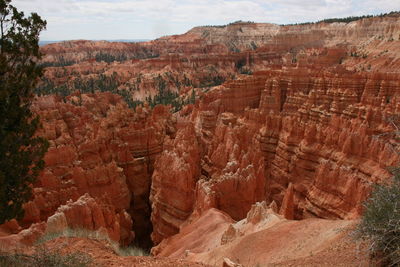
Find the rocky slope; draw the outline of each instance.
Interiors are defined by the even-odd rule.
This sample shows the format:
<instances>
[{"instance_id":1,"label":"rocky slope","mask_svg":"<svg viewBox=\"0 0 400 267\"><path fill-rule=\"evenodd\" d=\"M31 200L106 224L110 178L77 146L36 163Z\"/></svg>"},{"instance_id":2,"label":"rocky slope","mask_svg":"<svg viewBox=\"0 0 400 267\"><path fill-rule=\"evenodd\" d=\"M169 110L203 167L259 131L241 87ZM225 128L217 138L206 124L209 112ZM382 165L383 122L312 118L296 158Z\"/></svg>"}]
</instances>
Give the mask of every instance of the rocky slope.
<instances>
[{"instance_id":1,"label":"rocky slope","mask_svg":"<svg viewBox=\"0 0 400 267\"><path fill-rule=\"evenodd\" d=\"M331 266L333 262L337 266L365 266L368 262L367 254L360 249L357 255L354 242L347 234L354 224L354 221L311 219L296 221L287 220L278 215L263 202L254 204L245 219L235 222L226 214L216 209L210 209L190 225L183 227L180 233L164 241L152 251L160 256L172 258L181 258L192 261L200 261L215 266L221 266L226 259L244 266L262 266L266 263L276 266L290 266L290 262L297 266L306 266L310 262L314 262L318 266ZM342 257L334 259L334 254L346 251Z\"/></svg>"}]
</instances>

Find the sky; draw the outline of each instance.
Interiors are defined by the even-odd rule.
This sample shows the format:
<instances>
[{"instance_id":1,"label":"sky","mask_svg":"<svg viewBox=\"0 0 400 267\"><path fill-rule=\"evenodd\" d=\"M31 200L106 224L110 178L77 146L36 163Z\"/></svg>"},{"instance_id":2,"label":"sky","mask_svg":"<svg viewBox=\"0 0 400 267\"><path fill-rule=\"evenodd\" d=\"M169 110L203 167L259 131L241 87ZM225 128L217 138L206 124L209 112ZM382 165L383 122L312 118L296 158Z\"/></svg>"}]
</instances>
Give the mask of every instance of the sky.
<instances>
[{"instance_id":1,"label":"sky","mask_svg":"<svg viewBox=\"0 0 400 267\"><path fill-rule=\"evenodd\" d=\"M400 0L251 0L130 0L13 0L12 4L27 14L35 12L47 21L47 29L41 35L41 41L82 39L95 40L140 39L154 39L165 35L180 34L184 33L196 26L209 25L222 25L239 20L282 24L315 21L327 18L365 15L369 14L373 15L393 11L400 11Z\"/></svg>"}]
</instances>

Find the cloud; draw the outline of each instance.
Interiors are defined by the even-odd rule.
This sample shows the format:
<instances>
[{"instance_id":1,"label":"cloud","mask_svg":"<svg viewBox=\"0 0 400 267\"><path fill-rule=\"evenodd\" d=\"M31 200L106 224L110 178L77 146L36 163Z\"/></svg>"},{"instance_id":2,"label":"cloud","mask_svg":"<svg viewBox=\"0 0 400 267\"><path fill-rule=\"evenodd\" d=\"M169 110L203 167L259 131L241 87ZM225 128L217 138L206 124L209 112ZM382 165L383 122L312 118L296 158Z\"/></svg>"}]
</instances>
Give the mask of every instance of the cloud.
<instances>
[{"instance_id":1,"label":"cloud","mask_svg":"<svg viewBox=\"0 0 400 267\"><path fill-rule=\"evenodd\" d=\"M238 20L247 20L260 22L287 23L313 21L331 17L340 17L369 14L377 14L400 9L400 1L386 0L253 0L128 0L14 0L13 4L23 11L30 12L37 12L48 21L48 30L43 34L42 39L74 39L78 38L93 39L153 38L163 35L182 33L197 25L223 24Z\"/></svg>"}]
</instances>

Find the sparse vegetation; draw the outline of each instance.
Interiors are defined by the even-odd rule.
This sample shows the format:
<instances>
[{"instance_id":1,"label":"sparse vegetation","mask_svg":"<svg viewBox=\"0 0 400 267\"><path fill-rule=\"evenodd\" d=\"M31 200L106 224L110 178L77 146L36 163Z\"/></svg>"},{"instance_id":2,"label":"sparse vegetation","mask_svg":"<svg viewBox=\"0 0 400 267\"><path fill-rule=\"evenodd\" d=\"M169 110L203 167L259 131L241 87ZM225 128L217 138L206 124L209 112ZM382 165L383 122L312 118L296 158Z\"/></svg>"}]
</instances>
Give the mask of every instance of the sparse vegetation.
<instances>
[{"instance_id":1,"label":"sparse vegetation","mask_svg":"<svg viewBox=\"0 0 400 267\"><path fill-rule=\"evenodd\" d=\"M108 53L100 52L101 53L96 54L95 58L97 62L99 62L103 61L109 63L116 61L121 62L125 61L128 59L126 55L122 53L121 53L117 55L113 55Z\"/></svg>"},{"instance_id":2,"label":"sparse vegetation","mask_svg":"<svg viewBox=\"0 0 400 267\"><path fill-rule=\"evenodd\" d=\"M400 262L400 168L398 167L394 169L393 168L394 176L392 183L386 184L376 185L370 197L365 203L365 210L361 222L356 230L356 233L359 238L371 241L370 251L372 256L378 258L386 266L397 266Z\"/></svg>"},{"instance_id":3,"label":"sparse vegetation","mask_svg":"<svg viewBox=\"0 0 400 267\"><path fill-rule=\"evenodd\" d=\"M240 20L236 21L229 23L225 25L205 25L200 27L205 27L220 28L224 28L228 26L242 24L253 24L256 22L252 21L245 21Z\"/></svg>"},{"instance_id":4,"label":"sparse vegetation","mask_svg":"<svg viewBox=\"0 0 400 267\"><path fill-rule=\"evenodd\" d=\"M193 104L195 101L195 93L193 89L190 97L186 99L182 99L178 93L171 90L168 86L168 84L162 75L158 75L158 76L154 78L155 84L158 91L154 97L149 97L146 99L150 106L153 107L159 104L166 105L173 105L175 113L183 108L182 107L188 104ZM186 75L185 77L184 83L186 83ZM191 81L189 80L188 84Z\"/></svg>"},{"instance_id":5,"label":"sparse vegetation","mask_svg":"<svg viewBox=\"0 0 400 267\"><path fill-rule=\"evenodd\" d=\"M91 266L92 261L91 257L85 254L78 252L70 254L61 254L59 250L51 251L43 247L39 247L32 255L13 253L0 253L0 266L5 267L66 267L84 267Z\"/></svg>"},{"instance_id":6,"label":"sparse vegetation","mask_svg":"<svg viewBox=\"0 0 400 267\"><path fill-rule=\"evenodd\" d=\"M127 246L129 247L122 247L116 242L111 240L108 235L102 232L98 231L91 231L86 229L68 228L64 230L65 231L48 233L42 236L36 243L41 244L60 237L65 237L72 238L74 237L91 239L96 240L101 240L107 242L111 247L115 253L121 256L148 256L149 252L137 247Z\"/></svg>"},{"instance_id":7,"label":"sparse vegetation","mask_svg":"<svg viewBox=\"0 0 400 267\"><path fill-rule=\"evenodd\" d=\"M356 237L363 240L368 240L371 244L369 248L371 256L377 260L383 266L396 266L400 265L400 166L389 168L393 176L392 182L384 183L375 185L369 198L364 204L364 212L360 222L355 231ZM390 135L390 139L400 141L400 133L398 125L399 120L398 116L388 119L396 129L394 132L379 135L385 137ZM399 153L397 147L393 145L393 150Z\"/></svg>"},{"instance_id":8,"label":"sparse vegetation","mask_svg":"<svg viewBox=\"0 0 400 267\"><path fill-rule=\"evenodd\" d=\"M59 55L55 61L53 62L44 62L40 63L40 66L44 68L47 67L61 67L70 66L76 64L76 62L72 60L66 60L63 55Z\"/></svg>"},{"instance_id":9,"label":"sparse vegetation","mask_svg":"<svg viewBox=\"0 0 400 267\"><path fill-rule=\"evenodd\" d=\"M35 89L35 93L40 96L44 95L55 94L60 96L64 98L69 95L75 91L79 91L81 93L94 93L95 91L106 92L111 92L120 95L124 100L130 108L134 108L139 105L144 103L142 101L134 100L132 99L131 94L129 90L119 89L119 84L117 76L115 72L113 75L109 76L101 74L96 78L90 78L85 80L78 77L79 78L74 79L72 84L66 84L56 85L50 80L46 78L43 78L42 83Z\"/></svg>"},{"instance_id":10,"label":"sparse vegetation","mask_svg":"<svg viewBox=\"0 0 400 267\"><path fill-rule=\"evenodd\" d=\"M357 58L362 57L364 59L365 59L369 56L364 52L362 52L354 51L350 53L350 56L353 57Z\"/></svg>"},{"instance_id":11,"label":"sparse vegetation","mask_svg":"<svg viewBox=\"0 0 400 267\"><path fill-rule=\"evenodd\" d=\"M135 108L145 102L133 99L132 97L131 90L139 90L139 86L142 81L142 75L139 74L134 85L130 85L131 89L120 89L120 83L117 74L115 72L110 76L102 74L95 78L83 79L79 77L73 80L73 82L57 85L49 79L43 78L42 83L36 87L35 92L38 96L53 94L63 97L64 101L66 97L77 91L81 93L95 93L96 91L105 92L109 92L120 95L130 108ZM166 105L171 104L174 108L175 111L179 111L183 106L194 102L195 98L193 94L187 99L182 99L178 92L172 90L169 85L171 83L177 87L175 88L179 91L182 86L192 86L192 81L184 75L182 80L180 80L175 76L168 72L163 75L159 75L154 78L154 83L158 93L152 97L148 97L146 100L151 107L161 104ZM215 75L207 76L200 82L200 87L214 86L221 84L224 80L224 78L216 74L215 70ZM80 103L72 103L78 105Z\"/></svg>"},{"instance_id":12,"label":"sparse vegetation","mask_svg":"<svg viewBox=\"0 0 400 267\"><path fill-rule=\"evenodd\" d=\"M380 17L387 17L385 16L391 17L396 16L400 16L400 12L398 11L394 11L389 13L384 13L377 15L372 15L356 16L352 16L341 18L331 18L322 20L315 22L293 23L295 24L283 24L280 26L284 26L303 25L315 24L324 23L349 23L355 21L356 21L367 18Z\"/></svg>"},{"instance_id":13,"label":"sparse vegetation","mask_svg":"<svg viewBox=\"0 0 400 267\"><path fill-rule=\"evenodd\" d=\"M207 76L202 79L199 86L201 88L217 86L222 84L225 82L225 78L218 74L211 76Z\"/></svg>"},{"instance_id":14,"label":"sparse vegetation","mask_svg":"<svg viewBox=\"0 0 400 267\"><path fill-rule=\"evenodd\" d=\"M252 75L253 73L251 69L246 67L242 67L239 71L240 74Z\"/></svg>"}]
</instances>

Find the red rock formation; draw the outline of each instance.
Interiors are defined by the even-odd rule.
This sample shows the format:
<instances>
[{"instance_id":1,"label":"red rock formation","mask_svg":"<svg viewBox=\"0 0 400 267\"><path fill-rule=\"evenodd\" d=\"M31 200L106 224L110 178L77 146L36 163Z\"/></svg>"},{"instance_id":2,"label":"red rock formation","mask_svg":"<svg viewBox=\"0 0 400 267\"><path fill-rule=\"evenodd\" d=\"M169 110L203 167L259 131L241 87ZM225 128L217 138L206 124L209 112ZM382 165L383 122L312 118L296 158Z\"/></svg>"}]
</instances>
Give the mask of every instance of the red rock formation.
<instances>
[{"instance_id":1,"label":"red rock formation","mask_svg":"<svg viewBox=\"0 0 400 267\"><path fill-rule=\"evenodd\" d=\"M276 202L283 216L289 219L299 219L311 217L351 219L359 217L362 211L361 205L370 191L372 183L382 181L391 177L386 167L399 162L399 156L392 150L387 142L373 136L393 130L386 118L399 112L397 100L399 89L399 76L360 73L356 74L343 71L334 74L328 71L320 72L310 69L288 69L284 70L272 70L255 73L253 77L231 82L212 89L191 109L192 115L180 118L184 121L189 118L195 123L201 152L201 175L195 186L191 177L176 173L171 177L180 177L190 185L190 190L196 189L194 206L182 215L176 208L180 205L159 197L154 202L153 224L157 226L152 236L157 243L164 238L177 233L179 228L197 219L210 208L217 208L237 220L243 219L253 203L264 200ZM168 153L157 160L166 162L157 164L153 184L154 192L172 192L168 189L170 177L161 166L176 166L175 162L187 162L185 157L171 159L169 164ZM178 134L173 143L186 142L186 137ZM389 99L382 110L382 102ZM382 83L392 85L381 87ZM192 215L184 222L193 209ZM188 199L192 207L192 198ZM163 187L162 180L167 182Z\"/></svg>"},{"instance_id":2,"label":"red rock formation","mask_svg":"<svg viewBox=\"0 0 400 267\"><path fill-rule=\"evenodd\" d=\"M150 234L151 229L149 225L150 209L148 201L150 188L152 168L155 156L162 151L166 128L172 134L174 129L168 108L160 106L151 111L146 107L129 110L119 96L108 93L91 95L80 95L81 105L71 104L75 96L70 97L66 104L56 97L39 97L34 104L34 109L41 117L43 129L38 133L49 138L50 148L45 157L46 166L34 189L34 199L25 205L26 214L20 225L27 226L33 223L45 221L57 211L66 215L67 227L80 227L95 231L100 227L106 228L111 238L127 245L132 241L132 225L131 216L134 220L133 229L139 232L138 236L143 239ZM88 194L83 201L79 201L84 194ZM76 216L76 212L82 213L82 217ZM58 208L69 203L65 209Z\"/></svg>"},{"instance_id":3,"label":"red rock formation","mask_svg":"<svg viewBox=\"0 0 400 267\"><path fill-rule=\"evenodd\" d=\"M356 221L312 219L297 221L288 221L271 211L264 202L253 205L246 218L238 222L232 223L232 219L224 213L214 209L210 209L194 222L183 227L179 234L166 239L159 245L153 249L152 253L160 257L181 258L213 265L221 265L227 258L247 266L254 266L258 264L282 264L287 261L296 261L300 264L307 256L327 265L336 265L355 266L361 262L366 265L368 261L366 255L355 251L356 245L348 238L348 232ZM321 261L322 254L326 257Z\"/></svg>"},{"instance_id":4,"label":"red rock formation","mask_svg":"<svg viewBox=\"0 0 400 267\"><path fill-rule=\"evenodd\" d=\"M246 215L252 204L265 198L264 162L260 151L252 138L253 134L252 130L239 122L235 125L225 125L221 119L216 128L212 142L206 146L208 152L205 156L202 165L205 182L198 184L197 195L199 196L197 200L199 206L197 212L201 212L204 206L201 192L208 194L207 199L214 198L215 207L227 213L234 219L241 219Z\"/></svg>"},{"instance_id":5,"label":"red rock formation","mask_svg":"<svg viewBox=\"0 0 400 267\"><path fill-rule=\"evenodd\" d=\"M251 242L262 244L269 240L268 253L253 258L272 263L284 262L286 243L274 240L289 231L296 236L296 246L306 242L310 249L299 252L291 246L291 260L307 257L303 252L325 252L315 248L321 242L329 247L331 240L306 240L300 235L315 230L322 236L332 236L332 227L353 225L348 221L330 221L321 219L356 219L362 214L361 203L365 200L375 182L384 182L391 176L386 167L399 163L400 157L392 148L398 148L398 140L389 134L394 128L388 119L400 113L399 42L392 39L400 34L398 15L366 19L348 23L323 23L289 26L267 24L237 23L224 27L198 27L183 35L164 37L154 41L136 44L78 41L51 45L43 48L47 54L43 61L56 66L47 68L45 76L57 85L66 83L72 89L77 82L113 74L119 90L128 90L134 99L143 99L150 95L154 96L161 88L175 90L186 98L195 89L196 103L185 107L178 113L170 115L170 107L156 106L152 111L147 104L130 111L119 96L109 93L81 94L77 92L67 97L64 103L59 97L37 97L33 110L42 117L43 129L37 133L49 139L51 146L45 157L47 166L34 186L34 199L25 205L26 217L16 224L12 222L0 228L15 234L23 228L23 235L13 235L13 242L24 240L29 243L45 231L43 221L47 221L48 230L69 227L82 227L93 230L106 229L111 238L127 245L132 239L132 227L138 242L151 236L153 242L158 245L152 252L163 256L184 257L209 263L215 252L220 256L217 261L222 264L223 256L236 263L235 251L242 249L241 243L249 245L243 251L249 255L258 251ZM122 54L126 57L111 63L97 61L92 57L100 57L102 52L116 58ZM287 219L308 219L301 222L288 221L268 210L269 206ZM58 68L61 57L75 64ZM213 237L197 234L212 229ZM286 234L282 240L290 240L291 234ZM229 81L213 88L225 78ZM243 222L233 224L231 218ZM78 220L77 213L85 214Z\"/></svg>"},{"instance_id":6,"label":"red rock formation","mask_svg":"<svg viewBox=\"0 0 400 267\"><path fill-rule=\"evenodd\" d=\"M85 194L76 201L75 202L69 201L64 205L59 207L55 214L48 218L47 223L46 233L61 233L69 228L72 229L82 229L90 231L106 231L109 238L123 245L129 245L132 241L134 237L132 230L132 220L129 214L124 211L117 213L116 208L112 205L98 204L89 194Z\"/></svg>"},{"instance_id":7,"label":"red rock formation","mask_svg":"<svg viewBox=\"0 0 400 267\"><path fill-rule=\"evenodd\" d=\"M151 219L153 226L152 240L156 245L164 238L178 233L180 225L186 220L193 210L194 198L194 191L200 172L200 153L193 125L189 124L179 130L175 139L170 146L165 149L155 162L155 169L152 178L150 201L152 202L152 212Z\"/></svg>"},{"instance_id":8,"label":"red rock formation","mask_svg":"<svg viewBox=\"0 0 400 267\"><path fill-rule=\"evenodd\" d=\"M142 100L157 93L157 77L163 77L170 90L178 91L186 86L204 87L215 79L227 79L249 71L263 70L271 66L311 66L322 69L337 66L351 70L375 70L396 72L400 63L399 53L400 47L396 39L400 32L398 14L381 18L369 18L349 23L325 23L285 26L257 23L236 23L221 27L197 27L182 35L167 36L150 42L134 43L113 43L102 41L75 41L52 44L42 47L44 55L43 62L53 67L46 68L46 77L58 85L63 84L74 91L74 79L83 80L100 78L102 74L108 76L116 73L119 90L127 90L136 99ZM109 59L114 59L114 62L104 62L104 55ZM235 101L245 101L238 98L234 98Z\"/></svg>"},{"instance_id":9,"label":"red rock formation","mask_svg":"<svg viewBox=\"0 0 400 267\"><path fill-rule=\"evenodd\" d=\"M341 76L307 70L290 70L284 71L273 71L256 73L254 78L226 84L207 93L198 105L200 112L195 107L191 119L195 121L203 148L202 169L203 175L197 184L195 212L192 219L211 207L217 207L237 219L243 218L252 203L265 198L276 201L280 206L284 201L281 212L289 218L301 218L311 216L327 218L353 218L360 215L362 202L368 194L371 182L385 179L389 177L386 167L398 161L398 156L390 150L384 142L371 137L375 134L382 133L391 129L385 118L398 112L399 108L396 101L398 92L398 76L386 76L375 82L376 94L367 84L370 79L383 76L345 73ZM265 172L250 170L251 166L263 166L258 153L259 149L263 153L265 164ZM379 89L383 80L393 81L391 89ZM380 105L384 99L393 99L386 104L384 114L375 105ZM287 184L292 184L290 192L286 192ZM259 106L259 110L242 110ZM249 93L256 97L246 100ZM265 89L257 84L264 81ZM351 90L344 91L342 89L350 86ZM364 103L367 97L372 104ZM264 115L273 111L276 115ZM225 111L237 113L238 118L234 115ZM263 190L266 182L266 196ZM246 154L247 149L253 153ZM237 94L230 98L229 94ZM376 110L372 116L372 110Z\"/></svg>"},{"instance_id":10,"label":"red rock formation","mask_svg":"<svg viewBox=\"0 0 400 267\"><path fill-rule=\"evenodd\" d=\"M282 203L280 213L281 214L287 219L294 219L294 194L293 185L290 183L285 193Z\"/></svg>"}]
</instances>

